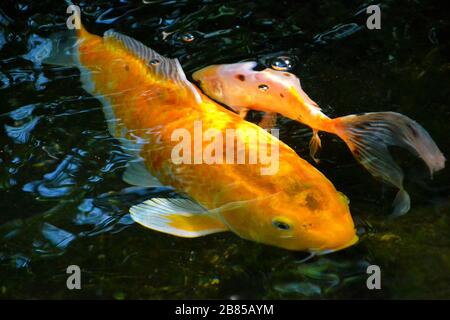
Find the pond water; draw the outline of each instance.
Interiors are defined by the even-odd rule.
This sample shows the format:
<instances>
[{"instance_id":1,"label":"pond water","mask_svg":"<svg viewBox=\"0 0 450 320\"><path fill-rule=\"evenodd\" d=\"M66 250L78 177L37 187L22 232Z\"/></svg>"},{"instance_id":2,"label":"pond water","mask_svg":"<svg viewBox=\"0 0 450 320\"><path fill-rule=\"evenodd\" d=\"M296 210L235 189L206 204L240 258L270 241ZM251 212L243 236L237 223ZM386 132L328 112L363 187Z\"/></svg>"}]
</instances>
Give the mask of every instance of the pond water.
<instances>
[{"instance_id":1,"label":"pond water","mask_svg":"<svg viewBox=\"0 0 450 320\"><path fill-rule=\"evenodd\" d=\"M87 298L104 299L224 298L229 299L256 298L332 299L353 298L450 298L450 173L447 167L431 180L423 163L402 149L394 150L395 157L406 173L405 185L412 198L411 212L397 219L387 219L396 190L375 180L354 160L343 142L334 136L324 134L318 167L350 200L350 207L362 239L357 245L342 251L303 262L305 255L246 241L228 232L195 239L178 238L145 229L133 223L128 214L130 206L151 197L170 194L170 190L129 187L121 178L127 158L116 141L108 134L100 103L81 88L77 69L40 65L32 62L36 47L53 33L65 27L67 2L63 1L1 1L0 11L0 298ZM332 117L371 111L396 111L415 119L427 129L446 157L450 154L449 128L450 112L450 25L447 12L434 1L380 1L382 17L380 30L368 30L365 25L369 1L122 1L75 1L81 8L83 23L90 32L100 34L111 28L137 39L164 55L178 58L187 74L207 65L253 59L266 66L282 63L277 57L288 57L306 92ZM278 122L281 139L312 164L308 148L310 129L282 117ZM371 263L381 267L382 290L368 290L366 269ZM68 265L79 265L82 271L82 290L67 290ZM249 118L255 122L261 115L254 111Z\"/></svg>"}]
</instances>

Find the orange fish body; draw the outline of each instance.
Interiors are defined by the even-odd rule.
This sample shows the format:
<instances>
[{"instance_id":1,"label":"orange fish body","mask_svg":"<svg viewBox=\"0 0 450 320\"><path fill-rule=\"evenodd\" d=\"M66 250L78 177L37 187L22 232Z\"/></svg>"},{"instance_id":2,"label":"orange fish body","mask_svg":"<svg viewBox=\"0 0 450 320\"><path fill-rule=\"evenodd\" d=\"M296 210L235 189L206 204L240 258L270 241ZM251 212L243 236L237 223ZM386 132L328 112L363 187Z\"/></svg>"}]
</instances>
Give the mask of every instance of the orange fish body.
<instances>
[{"instance_id":1,"label":"orange fish body","mask_svg":"<svg viewBox=\"0 0 450 320\"><path fill-rule=\"evenodd\" d=\"M318 131L324 131L338 135L347 145L357 160L373 175L399 188L394 204L393 216L405 214L410 208L410 197L403 187L403 172L392 159L388 151L388 146L393 145L407 148L424 160L431 174L445 167L445 158L425 129L412 119L398 113L390 112L380 112L352 115L332 119L325 115L314 101L303 91L298 78L292 73L270 69L259 71L253 70L257 63L252 61L221 65L212 65L197 71L193 74L194 80L198 81L203 91L212 98L230 107L244 117L248 109L267 112L260 125L272 125L277 113L307 125L314 129L310 144L311 157L317 161L315 155L321 144Z\"/></svg>"},{"instance_id":2,"label":"orange fish body","mask_svg":"<svg viewBox=\"0 0 450 320\"><path fill-rule=\"evenodd\" d=\"M72 52L74 62L80 69L84 88L102 101L110 131L134 155L143 160L143 170L164 185L171 186L190 198L162 199L151 199L130 209L133 219L143 225L152 229L182 237L195 237L221 231L232 231L243 238L288 249L321 253L338 250L354 244L357 240L346 197L337 191L328 179L286 145L259 127L242 119L205 96L192 84L188 82L177 60L167 59L134 39L109 31L102 37L90 34L83 29L78 32L77 43ZM226 146L225 151L233 151L236 155L238 142L244 143L247 157L251 151L259 151L260 146L250 142L255 133L266 141L269 151L273 146L278 150L277 169L273 174L260 174L267 165L260 163L227 164L223 153L223 163L173 163L173 153L181 141L174 139L174 132L180 129L194 137L198 129L203 135L211 127L226 136L226 129L237 131L232 147ZM140 180L136 185L146 185L145 179L141 179L146 173L130 173L130 181ZM203 151L211 145L209 141L193 141L194 147L193 157L196 156L195 144Z\"/></svg>"}]
</instances>

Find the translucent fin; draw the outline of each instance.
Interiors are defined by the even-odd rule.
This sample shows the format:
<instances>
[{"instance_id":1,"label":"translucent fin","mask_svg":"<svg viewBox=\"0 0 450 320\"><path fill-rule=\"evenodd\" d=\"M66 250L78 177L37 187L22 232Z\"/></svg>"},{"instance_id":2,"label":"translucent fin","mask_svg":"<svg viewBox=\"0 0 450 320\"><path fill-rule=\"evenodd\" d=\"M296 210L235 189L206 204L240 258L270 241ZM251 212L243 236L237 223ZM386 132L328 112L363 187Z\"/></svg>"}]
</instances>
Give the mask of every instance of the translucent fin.
<instances>
[{"instance_id":1,"label":"translucent fin","mask_svg":"<svg viewBox=\"0 0 450 320\"><path fill-rule=\"evenodd\" d=\"M397 217L402 215L406 213L410 210L410 198L409 194L403 189L400 189L397 194L393 202L393 206L394 208L391 217Z\"/></svg>"},{"instance_id":2,"label":"translucent fin","mask_svg":"<svg viewBox=\"0 0 450 320\"><path fill-rule=\"evenodd\" d=\"M138 41L132 38L110 30L104 33L104 41L119 44L138 59L143 61L149 69L149 72L153 73L160 79L164 79L176 82L179 85L187 89L185 90L193 95L193 96L197 102L201 102L201 97L193 84L188 81L184 72L178 60L167 58L157 53L157 52Z\"/></svg>"},{"instance_id":3,"label":"translucent fin","mask_svg":"<svg viewBox=\"0 0 450 320\"><path fill-rule=\"evenodd\" d=\"M250 109L245 108L241 108L238 113L239 113L239 116L243 119L245 119L246 116L249 110ZM236 109L233 108L235 111L237 108Z\"/></svg>"},{"instance_id":4,"label":"translucent fin","mask_svg":"<svg viewBox=\"0 0 450 320\"><path fill-rule=\"evenodd\" d=\"M130 208L130 213L133 220L142 225L148 228L165 233L177 236L190 238L203 236L208 234L227 231L228 229L222 222L197 203L189 199L175 199L155 198L134 206Z\"/></svg>"},{"instance_id":5,"label":"translucent fin","mask_svg":"<svg viewBox=\"0 0 450 320\"><path fill-rule=\"evenodd\" d=\"M310 141L309 145L310 151L310 155L313 160L317 163L321 162L320 161L316 156L317 152L320 150L321 146L321 142L320 138L318 134L318 130L314 129L313 130L313 134Z\"/></svg>"},{"instance_id":6,"label":"translucent fin","mask_svg":"<svg viewBox=\"0 0 450 320\"><path fill-rule=\"evenodd\" d=\"M336 133L346 142L356 159L373 175L399 188L400 190L394 202L395 207L393 214L397 216L406 213L410 207L410 200L409 196L403 187L403 172L394 161L388 151L388 146L398 146L406 148L419 157L425 162L429 169L431 175L435 172L445 167L445 158L435 143L425 129L416 122L406 116L392 112L380 112L358 115L352 115L335 119L333 120L336 128Z\"/></svg>"},{"instance_id":7,"label":"translucent fin","mask_svg":"<svg viewBox=\"0 0 450 320\"><path fill-rule=\"evenodd\" d=\"M141 159L137 160L128 162L127 167L123 175L123 180L127 183L135 186L148 187L159 187L163 186L158 179L151 175L147 169L143 160Z\"/></svg>"},{"instance_id":8,"label":"translucent fin","mask_svg":"<svg viewBox=\"0 0 450 320\"><path fill-rule=\"evenodd\" d=\"M42 57L42 62L46 64L71 67L79 67L78 54L78 47L83 40L89 33L85 29L81 23L79 24L80 29L70 29L52 34L49 38L49 42L45 44L45 48L42 48L41 53L45 52L45 56Z\"/></svg>"},{"instance_id":9,"label":"translucent fin","mask_svg":"<svg viewBox=\"0 0 450 320\"><path fill-rule=\"evenodd\" d=\"M298 264L302 264L314 258L315 256L316 258L317 253L313 252L309 252L307 256L302 259L295 261L294 263Z\"/></svg>"},{"instance_id":10,"label":"translucent fin","mask_svg":"<svg viewBox=\"0 0 450 320\"><path fill-rule=\"evenodd\" d=\"M59 32L54 34L50 36L50 41L46 43L46 47L41 49L45 51L45 57L43 54L43 63L48 64L61 66L72 67L78 66L78 59L77 50L79 43L76 32L72 30L66 30L68 31Z\"/></svg>"},{"instance_id":11,"label":"translucent fin","mask_svg":"<svg viewBox=\"0 0 450 320\"><path fill-rule=\"evenodd\" d=\"M67 31L52 36L51 41L52 46L51 50L51 54L44 61L44 63L56 65L72 67L77 65L76 57L77 45L78 44L77 39L75 32Z\"/></svg>"}]
</instances>

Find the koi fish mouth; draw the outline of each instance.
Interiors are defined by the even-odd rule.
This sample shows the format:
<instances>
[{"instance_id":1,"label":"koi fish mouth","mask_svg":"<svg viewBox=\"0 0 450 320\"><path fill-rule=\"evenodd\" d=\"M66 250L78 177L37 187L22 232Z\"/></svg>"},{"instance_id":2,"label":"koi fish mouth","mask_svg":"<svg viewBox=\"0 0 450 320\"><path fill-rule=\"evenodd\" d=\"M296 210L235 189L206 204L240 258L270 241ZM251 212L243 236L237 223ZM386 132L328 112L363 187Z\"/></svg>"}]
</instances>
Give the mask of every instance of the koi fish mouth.
<instances>
[{"instance_id":1,"label":"koi fish mouth","mask_svg":"<svg viewBox=\"0 0 450 320\"><path fill-rule=\"evenodd\" d=\"M341 246L335 247L337 248L322 250L324 249L312 249L308 250L309 252L318 256L323 255L329 254L335 252L349 247L357 243L359 239L359 238L356 234L350 241Z\"/></svg>"}]
</instances>

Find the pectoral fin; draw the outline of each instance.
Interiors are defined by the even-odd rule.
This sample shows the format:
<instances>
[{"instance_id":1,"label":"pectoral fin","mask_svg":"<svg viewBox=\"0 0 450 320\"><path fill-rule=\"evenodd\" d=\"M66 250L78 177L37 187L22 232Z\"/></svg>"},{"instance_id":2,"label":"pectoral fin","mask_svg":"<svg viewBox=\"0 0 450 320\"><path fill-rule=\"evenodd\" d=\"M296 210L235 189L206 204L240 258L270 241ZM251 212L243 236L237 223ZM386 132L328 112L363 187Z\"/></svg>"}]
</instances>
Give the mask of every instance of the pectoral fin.
<instances>
[{"instance_id":1,"label":"pectoral fin","mask_svg":"<svg viewBox=\"0 0 450 320\"><path fill-rule=\"evenodd\" d=\"M137 186L146 187L159 187L163 186L156 177L152 176L145 166L143 159L136 159L138 160L129 161L126 169L123 175L123 180L127 183Z\"/></svg>"},{"instance_id":2,"label":"pectoral fin","mask_svg":"<svg viewBox=\"0 0 450 320\"><path fill-rule=\"evenodd\" d=\"M130 213L133 220L142 225L148 228L165 233L181 237L191 238L219 232L227 231L228 229L216 216L208 211L197 203L189 199L175 198L177 199L154 198L143 202L130 208Z\"/></svg>"},{"instance_id":3,"label":"pectoral fin","mask_svg":"<svg viewBox=\"0 0 450 320\"><path fill-rule=\"evenodd\" d=\"M250 109L244 108L240 108L238 112L240 117L243 119L245 119L246 116L249 110Z\"/></svg>"},{"instance_id":4,"label":"pectoral fin","mask_svg":"<svg viewBox=\"0 0 450 320\"><path fill-rule=\"evenodd\" d=\"M320 138L318 134L318 130L313 129L313 134L309 144L310 150L310 155L313 160L317 163L321 162L320 161L316 156L317 152L320 150L321 146L321 142Z\"/></svg>"}]
</instances>

